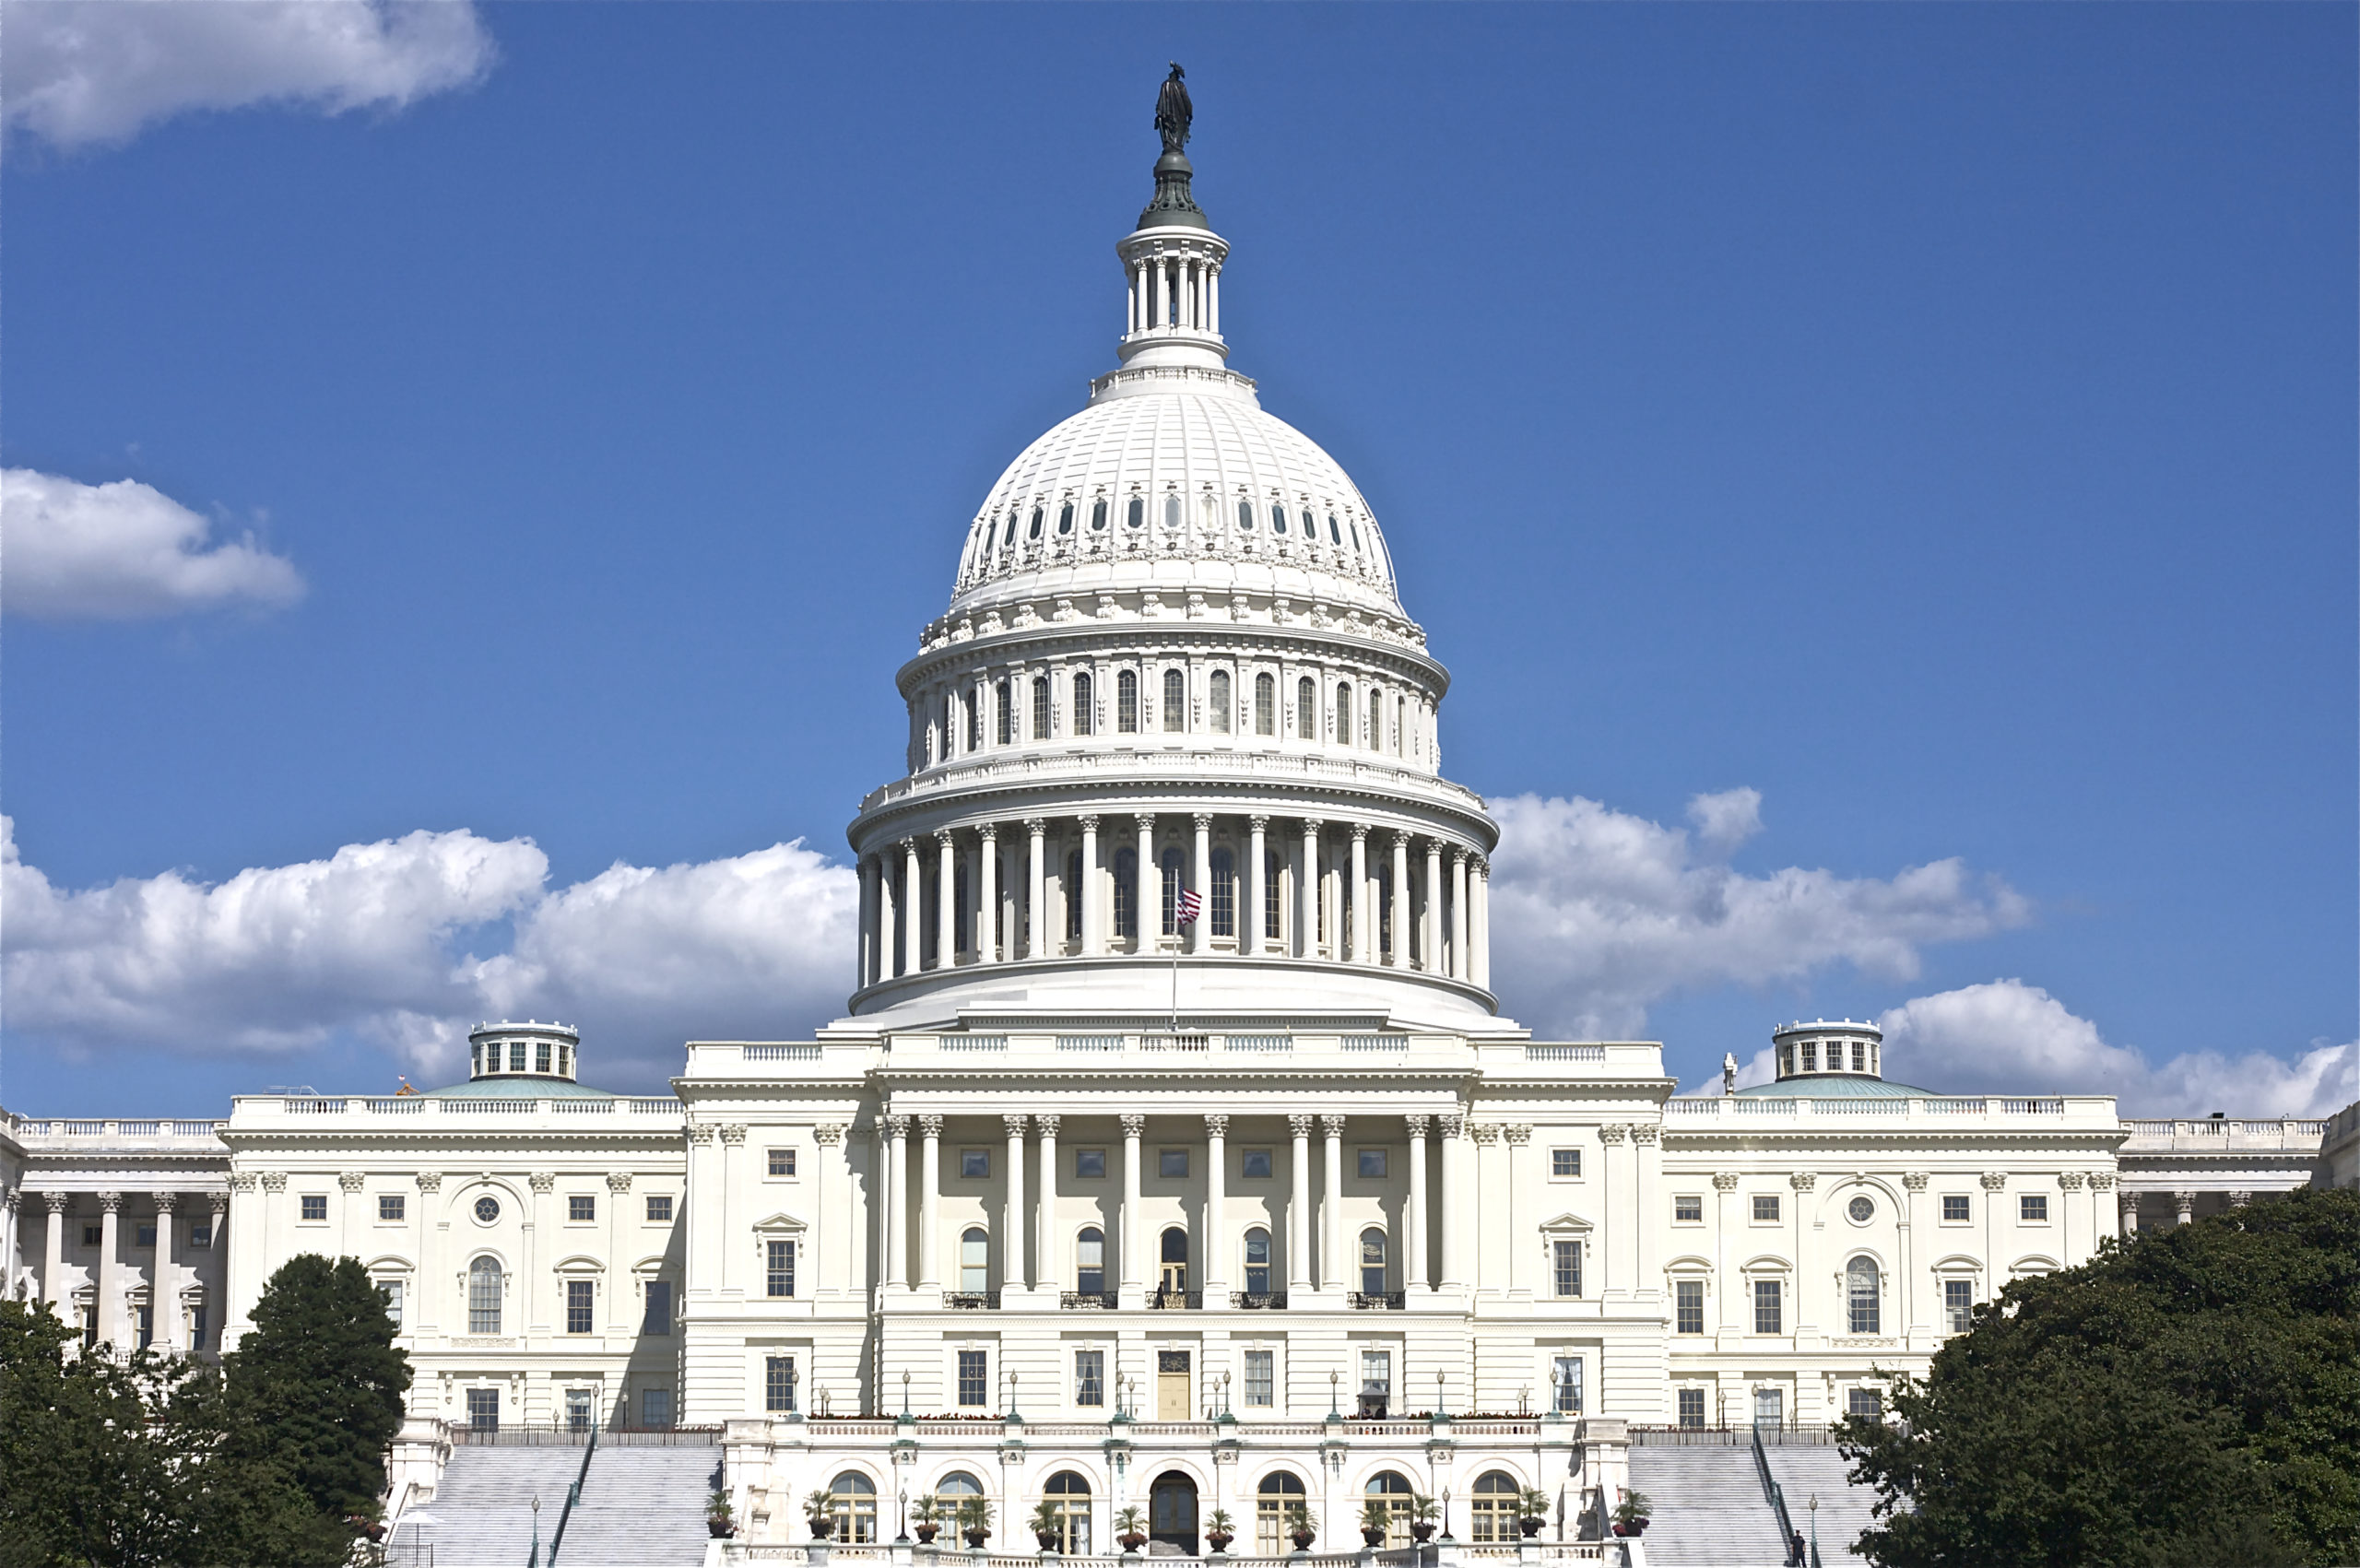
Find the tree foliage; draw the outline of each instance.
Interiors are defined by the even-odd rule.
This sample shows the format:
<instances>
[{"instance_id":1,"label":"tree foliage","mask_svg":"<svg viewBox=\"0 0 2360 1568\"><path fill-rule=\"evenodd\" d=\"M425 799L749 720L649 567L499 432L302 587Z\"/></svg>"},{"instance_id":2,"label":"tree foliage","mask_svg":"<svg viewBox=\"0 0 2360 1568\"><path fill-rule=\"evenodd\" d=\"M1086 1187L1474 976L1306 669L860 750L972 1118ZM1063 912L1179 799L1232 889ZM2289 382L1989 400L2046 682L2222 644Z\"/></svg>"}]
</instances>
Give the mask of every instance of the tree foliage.
<instances>
[{"instance_id":1,"label":"tree foliage","mask_svg":"<svg viewBox=\"0 0 2360 1568\"><path fill-rule=\"evenodd\" d=\"M336 1516L372 1513L384 1488L384 1451L398 1432L411 1375L406 1354L393 1346L395 1330L374 1283L356 1259L301 1255L274 1273L253 1310L251 1329L225 1361L236 1448L247 1459L277 1462L323 1512Z\"/></svg>"},{"instance_id":2,"label":"tree foliage","mask_svg":"<svg viewBox=\"0 0 2360 1568\"><path fill-rule=\"evenodd\" d=\"M2103 1249L2087 1266L2012 1284L1935 1356L1925 1381L1898 1378L1891 1404L1899 1424L1853 1419L1840 1432L1855 1477L1879 1489L1882 1524L1863 1536L1862 1549L1885 1568L1978 1568L2001 1561L2027 1568L2196 1568L2204 1564L2327 1564L2360 1562L2360 1193L2308 1189Z\"/></svg>"}]
</instances>

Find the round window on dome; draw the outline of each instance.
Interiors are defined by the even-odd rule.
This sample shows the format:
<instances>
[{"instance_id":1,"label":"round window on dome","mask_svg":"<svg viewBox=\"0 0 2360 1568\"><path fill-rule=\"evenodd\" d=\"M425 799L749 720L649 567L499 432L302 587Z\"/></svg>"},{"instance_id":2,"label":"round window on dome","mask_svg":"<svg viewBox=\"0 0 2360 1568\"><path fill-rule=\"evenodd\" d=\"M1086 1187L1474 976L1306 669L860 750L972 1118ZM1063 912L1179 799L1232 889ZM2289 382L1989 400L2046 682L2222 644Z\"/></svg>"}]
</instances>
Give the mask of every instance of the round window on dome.
<instances>
[{"instance_id":1,"label":"round window on dome","mask_svg":"<svg viewBox=\"0 0 2360 1568\"><path fill-rule=\"evenodd\" d=\"M1063 505L1059 516L1057 531L1060 536L1068 535L1073 531L1075 510L1072 502L1068 501Z\"/></svg>"},{"instance_id":2,"label":"round window on dome","mask_svg":"<svg viewBox=\"0 0 2360 1568\"><path fill-rule=\"evenodd\" d=\"M1028 538L1038 539L1043 533L1045 518L1044 510L1037 504L1032 511L1029 526Z\"/></svg>"},{"instance_id":3,"label":"round window on dome","mask_svg":"<svg viewBox=\"0 0 2360 1568\"><path fill-rule=\"evenodd\" d=\"M1255 525L1251 502L1241 499L1237 504L1238 525L1241 531L1250 532Z\"/></svg>"},{"instance_id":4,"label":"round window on dome","mask_svg":"<svg viewBox=\"0 0 2360 1568\"><path fill-rule=\"evenodd\" d=\"M1847 1206L1847 1215L1855 1223L1864 1223L1872 1219L1875 1213L1875 1206L1872 1200L1865 1196L1858 1196L1852 1198Z\"/></svg>"},{"instance_id":5,"label":"round window on dome","mask_svg":"<svg viewBox=\"0 0 2360 1568\"><path fill-rule=\"evenodd\" d=\"M501 1213L501 1206L496 1198L490 1196L478 1197L474 1206L474 1215L478 1223L489 1224L497 1221Z\"/></svg>"},{"instance_id":6,"label":"round window on dome","mask_svg":"<svg viewBox=\"0 0 2360 1568\"><path fill-rule=\"evenodd\" d=\"M1107 525L1108 505L1106 501L1103 497L1094 502L1092 513L1092 531L1103 531Z\"/></svg>"},{"instance_id":7,"label":"round window on dome","mask_svg":"<svg viewBox=\"0 0 2360 1568\"><path fill-rule=\"evenodd\" d=\"M1128 526L1135 529L1142 527L1144 523L1144 498L1135 495L1129 501L1127 521Z\"/></svg>"}]
</instances>

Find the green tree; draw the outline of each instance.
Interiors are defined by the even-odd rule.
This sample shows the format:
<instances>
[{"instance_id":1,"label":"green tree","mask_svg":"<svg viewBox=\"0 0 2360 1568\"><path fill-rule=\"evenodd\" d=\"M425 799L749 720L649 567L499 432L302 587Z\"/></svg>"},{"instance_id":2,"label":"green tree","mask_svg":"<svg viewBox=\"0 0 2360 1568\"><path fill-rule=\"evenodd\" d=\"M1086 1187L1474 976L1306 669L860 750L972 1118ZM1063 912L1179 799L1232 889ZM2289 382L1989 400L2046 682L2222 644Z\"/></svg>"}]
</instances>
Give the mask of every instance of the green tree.
<instances>
[{"instance_id":1,"label":"green tree","mask_svg":"<svg viewBox=\"0 0 2360 1568\"><path fill-rule=\"evenodd\" d=\"M2089 1265L2011 1285L1934 1357L1926 1380L1898 1379L1891 1405L1899 1424L1853 1419L1839 1431L1855 1478L1878 1488L1882 1523L1863 1535L1862 1549L1885 1568L1978 1568L2000 1561L2031 1568L2174 1568L2209 1564L2330 1564L2360 1562L2360 1193L2307 1189L2104 1249Z\"/></svg>"},{"instance_id":2,"label":"green tree","mask_svg":"<svg viewBox=\"0 0 2360 1568\"><path fill-rule=\"evenodd\" d=\"M399 1430L411 1374L406 1354L392 1344L396 1331L377 1289L357 1259L303 1255L291 1259L268 1279L251 1315L251 1329L225 1361L230 1450L240 1461L274 1463L301 1490L319 1512L333 1518L374 1515L384 1486L384 1452Z\"/></svg>"}]
</instances>

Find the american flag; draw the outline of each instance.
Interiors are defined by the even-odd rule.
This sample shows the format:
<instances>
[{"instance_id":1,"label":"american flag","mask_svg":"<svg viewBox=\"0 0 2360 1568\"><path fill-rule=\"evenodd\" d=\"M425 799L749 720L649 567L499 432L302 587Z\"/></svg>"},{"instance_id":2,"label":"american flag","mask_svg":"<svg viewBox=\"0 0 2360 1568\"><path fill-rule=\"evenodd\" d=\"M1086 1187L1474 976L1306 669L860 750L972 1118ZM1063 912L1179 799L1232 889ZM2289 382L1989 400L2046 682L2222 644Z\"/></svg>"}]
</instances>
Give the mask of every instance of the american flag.
<instances>
[{"instance_id":1,"label":"american flag","mask_svg":"<svg viewBox=\"0 0 2360 1568\"><path fill-rule=\"evenodd\" d=\"M1193 924L1201 913L1202 902L1198 892L1183 888L1179 893L1177 925L1185 928Z\"/></svg>"}]
</instances>

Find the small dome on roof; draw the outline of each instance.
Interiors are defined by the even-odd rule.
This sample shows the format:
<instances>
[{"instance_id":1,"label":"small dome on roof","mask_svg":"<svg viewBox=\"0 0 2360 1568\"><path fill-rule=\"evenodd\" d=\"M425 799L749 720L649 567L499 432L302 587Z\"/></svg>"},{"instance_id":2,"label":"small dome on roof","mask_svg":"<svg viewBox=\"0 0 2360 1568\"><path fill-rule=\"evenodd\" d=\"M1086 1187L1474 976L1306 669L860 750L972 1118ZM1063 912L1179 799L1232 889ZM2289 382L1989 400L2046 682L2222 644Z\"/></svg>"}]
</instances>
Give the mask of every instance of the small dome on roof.
<instances>
[{"instance_id":1,"label":"small dome on roof","mask_svg":"<svg viewBox=\"0 0 2360 1568\"><path fill-rule=\"evenodd\" d=\"M1938 1098L1936 1091L1862 1075L1821 1073L1735 1091L1735 1097L1791 1099L1798 1098L1828 1099L1846 1098L1880 1099Z\"/></svg>"}]
</instances>

